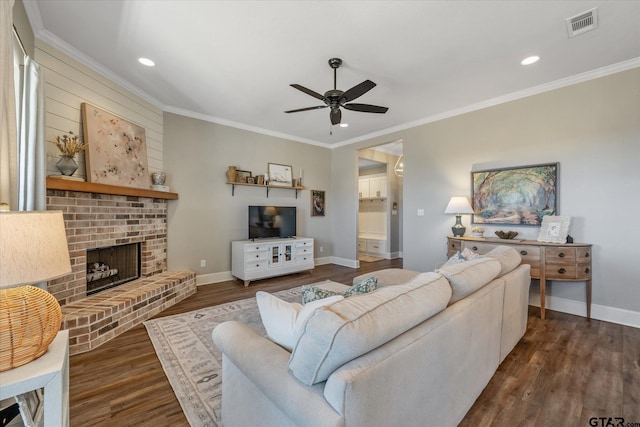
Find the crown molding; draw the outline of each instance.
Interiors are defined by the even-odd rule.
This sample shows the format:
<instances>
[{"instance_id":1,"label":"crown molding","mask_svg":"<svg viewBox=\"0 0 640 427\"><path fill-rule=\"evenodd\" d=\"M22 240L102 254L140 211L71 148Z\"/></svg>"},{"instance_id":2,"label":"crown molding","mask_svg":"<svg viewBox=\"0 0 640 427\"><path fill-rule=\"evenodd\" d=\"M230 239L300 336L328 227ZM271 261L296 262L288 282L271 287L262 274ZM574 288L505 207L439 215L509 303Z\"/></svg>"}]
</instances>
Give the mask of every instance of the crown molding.
<instances>
[{"instance_id":1,"label":"crown molding","mask_svg":"<svg viewBox=\"0 0 640 427\"><path fill-rule=\"evenodd\" d=\"M631 69L640 67L640 57L636 57L622 62L606 66L582 73L512 93L476 103L463 107L451 110L424 118L357 137L332 145L331 148L337 148L397 132L453 117L494 106L554 90L595 79Z\"/></svg>"},{"instance_id":2,"label":"crown molding","mask_svg":"<svg viewBox=\"0 0 640 427\"><path fill-rule=\"evenodd\" d=\"M332 148L331 145L317 141L286 134L246 124L196 112L189 110L171 106L165 106L164 111L200 120L227 126L236 128L252 132L280 138L317 146L325 148Z\"/></svg>"}]
</instances>

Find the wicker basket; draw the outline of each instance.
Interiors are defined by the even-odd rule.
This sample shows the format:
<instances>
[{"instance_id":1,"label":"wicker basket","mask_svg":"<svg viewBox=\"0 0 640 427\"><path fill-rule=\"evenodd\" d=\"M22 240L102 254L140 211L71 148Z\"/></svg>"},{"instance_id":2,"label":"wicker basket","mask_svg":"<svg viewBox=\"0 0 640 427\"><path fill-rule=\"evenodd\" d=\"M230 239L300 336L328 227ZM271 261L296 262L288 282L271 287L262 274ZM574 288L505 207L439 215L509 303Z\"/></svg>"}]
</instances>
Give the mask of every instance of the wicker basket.
<instances>
[{"instance_id":1,"label":"wicker basket","mask_svg":"<svg viewBox=\"0 0 640 427\"><path fill-rule=\"evenodd\" d=\"M49 345L54 339L60 329L62 316L60 306L55 297L46 291L33 286L22 286L18 287L0 290L0 371L5 371L25 364L45 354Z\"/></svg>"}]
</instances>

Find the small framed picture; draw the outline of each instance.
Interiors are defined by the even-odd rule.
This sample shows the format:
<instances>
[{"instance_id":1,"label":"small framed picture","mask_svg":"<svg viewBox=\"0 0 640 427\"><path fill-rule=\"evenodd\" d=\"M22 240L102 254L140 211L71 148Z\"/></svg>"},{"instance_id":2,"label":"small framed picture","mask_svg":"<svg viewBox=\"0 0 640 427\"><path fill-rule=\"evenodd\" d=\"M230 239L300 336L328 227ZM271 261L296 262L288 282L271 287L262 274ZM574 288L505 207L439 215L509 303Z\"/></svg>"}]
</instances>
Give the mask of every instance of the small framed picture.
<instances>
[{"instance_id":1,"label":"small framed picture","mask_svg":"<svg viewBox=\"0 0 640 427\"><path fill-rule=\"evenodd\" d=\"M254 177L247 177L247 183L250 184L255 184L255 180Z\"/></svg>"},{"instance_id":2,"label":"small framed picture","mask_svg":"<svg viewBox=\"0 0 640 427\"><path fill-rule=\"evenodd\" d=\"M248 178L252 178L252 172L248 171L241 170L237 170L237 173L236 182L241 183L248 183Z\"/></svg>"},{"instance_id":3,"label":"small framed picture","mask_svg":"<svg viewBox=\"0 0 640 427\"><path fill-rule=\"evenodd\" d=\"M553 216L549 215L543 217L539 236L537 240L541 242L558 243L566 243L570 222L570 217L566 216Z\"/></svg>"},{"instance_id":4,"label":"small framed picture","mask_svg":"<svg viewBox=\"0 0 640 427\"><path fill-rule=\"evenodd\" d=\"M269 186L293 187L292 166L273 163L268 163Z\"/></svg>"},{"instance_id":5,"label":"small framed picture","mask_svg":"<svg viewBox=\"0 0 640 427\"><path fill-rule=\"evenodd\" d=\"M325 216L325 191L315 190L311 190L311 216Z\"/></svg>"}]
</instances>

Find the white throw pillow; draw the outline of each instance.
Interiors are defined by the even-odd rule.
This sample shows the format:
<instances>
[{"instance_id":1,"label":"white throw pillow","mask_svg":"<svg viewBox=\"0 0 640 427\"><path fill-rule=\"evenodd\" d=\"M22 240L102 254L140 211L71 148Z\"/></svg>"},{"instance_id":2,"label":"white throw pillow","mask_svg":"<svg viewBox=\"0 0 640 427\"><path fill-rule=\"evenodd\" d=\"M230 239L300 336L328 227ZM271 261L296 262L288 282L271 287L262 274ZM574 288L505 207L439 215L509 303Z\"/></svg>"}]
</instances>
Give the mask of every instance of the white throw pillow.
<instances>
[{"instance_id":1,"label":"white throw pillow","mask_svg":"<svg viewBox=\"0 0 640 427\"><path fill-rule=\"evenodd\" d=\"M297 302L289 303L271 294L259 290L256 294L256 299L262 322L269 338L276 343L290 351L295 346L296 340L296 333L299 327L304 324L309 317L317 308L329 305L345 298L341 295L339 295L311 302L303 306Z\"/></svg>"}]
</instances>

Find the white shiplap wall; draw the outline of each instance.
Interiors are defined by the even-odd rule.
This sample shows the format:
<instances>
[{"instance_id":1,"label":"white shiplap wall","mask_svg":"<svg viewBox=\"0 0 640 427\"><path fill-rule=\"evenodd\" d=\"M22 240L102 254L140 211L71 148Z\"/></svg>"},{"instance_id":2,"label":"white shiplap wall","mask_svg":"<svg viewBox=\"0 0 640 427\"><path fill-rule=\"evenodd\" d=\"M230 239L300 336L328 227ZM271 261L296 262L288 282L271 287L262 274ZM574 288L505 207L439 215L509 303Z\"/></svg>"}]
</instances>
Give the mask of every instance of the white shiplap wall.
<instances>
[{"instance_id":1,"label":"white shiplap wall","mask_svg":"<svg viewBox=\"0 0 640 427\"><path fill-rule=\"evenodd\" d=\"M55 166L60 153L53 142L55 138L71 131L82 136L81 103L86 102L145 128L149 172L163 170L163 111L98 73L90 69L43 41L36 39L35 60L44 68L45 80L45 132L47 144L47 175L59 174ZM74 176L87 178L83 152L76 156L79 167Z\"/></svg>"}]
</instances>

